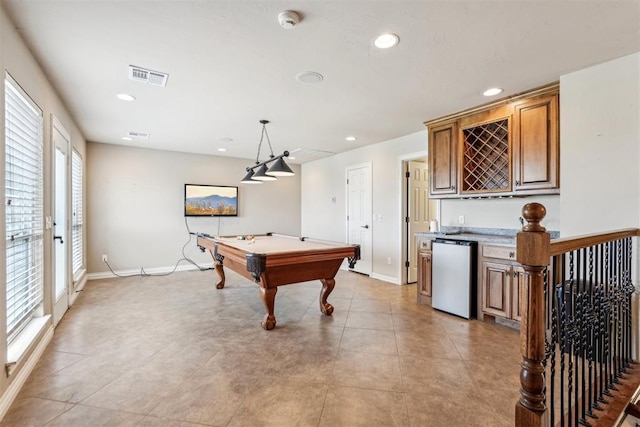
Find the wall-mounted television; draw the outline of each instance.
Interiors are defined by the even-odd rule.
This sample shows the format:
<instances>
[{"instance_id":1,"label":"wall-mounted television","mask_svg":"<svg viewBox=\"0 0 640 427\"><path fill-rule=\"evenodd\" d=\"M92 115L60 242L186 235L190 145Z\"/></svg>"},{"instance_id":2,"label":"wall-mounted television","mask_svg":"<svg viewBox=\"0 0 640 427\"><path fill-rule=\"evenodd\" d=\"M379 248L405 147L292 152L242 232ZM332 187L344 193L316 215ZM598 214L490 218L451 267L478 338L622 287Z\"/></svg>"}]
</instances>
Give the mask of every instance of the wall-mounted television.
<instances>
[{"instance_id":1,"label":"wall-mounted television","mask_svg":"<svg viewBox=\"0 0 640 427\"><path fill-rule=\"evenodd\" d=\"M238 216L238 186L232 186L206 185L196 184L185 184L184 189L184 216L188 217L209 216Z\"/></svg>"}]
</instances>

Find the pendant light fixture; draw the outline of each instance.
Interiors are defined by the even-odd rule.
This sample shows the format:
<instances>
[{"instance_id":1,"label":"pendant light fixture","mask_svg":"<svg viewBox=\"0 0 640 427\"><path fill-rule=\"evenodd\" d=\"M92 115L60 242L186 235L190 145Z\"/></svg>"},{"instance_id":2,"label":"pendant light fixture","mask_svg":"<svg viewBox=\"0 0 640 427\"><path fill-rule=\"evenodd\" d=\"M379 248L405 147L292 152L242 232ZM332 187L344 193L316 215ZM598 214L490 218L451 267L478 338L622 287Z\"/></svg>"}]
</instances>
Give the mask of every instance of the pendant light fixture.
<instances>
[{"instance_id":1,"label":"pendant light fixture","mask_svg":"<svg viewBox=\"0 0 640 427\"><path fill-rule=\"evenodd\" d=\"M292 169L285 163L284 158L289 156L289 151L284 151L280 156L274 156L271 143L265 126L270 122L267 120L260 120L262 127L261 137L259 142L255 165L246 168L247 173L240 183L251 184L259 184L265 181L272 181L277 180L276 176L291 176L295 175ZM261 147L263 141L266 136L270 151L269 159L262 162L259 159ZM273 162L269 168L268 165Z\"/></svg>"}]
</instances>

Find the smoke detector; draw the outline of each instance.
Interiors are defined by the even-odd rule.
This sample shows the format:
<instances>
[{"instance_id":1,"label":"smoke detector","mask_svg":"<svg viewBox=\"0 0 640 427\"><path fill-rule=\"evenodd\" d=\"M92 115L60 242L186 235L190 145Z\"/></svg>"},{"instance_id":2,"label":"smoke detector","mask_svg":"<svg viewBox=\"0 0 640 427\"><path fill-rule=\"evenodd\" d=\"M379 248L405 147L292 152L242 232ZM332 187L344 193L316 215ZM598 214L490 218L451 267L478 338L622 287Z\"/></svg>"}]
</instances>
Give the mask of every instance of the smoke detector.
<instances>
[{"instance_id":1,"label":"smoke detector","mask_svg":"<svg viewBox=\"0 0 640 427\"><path fill-rule=\"evenodd\" d=\"M296 12L292 11L282 11L278 16L278 20L280 25L285 29L291 29L295 27L300 21L300 16Z\"/></svg>"}]
</instances>

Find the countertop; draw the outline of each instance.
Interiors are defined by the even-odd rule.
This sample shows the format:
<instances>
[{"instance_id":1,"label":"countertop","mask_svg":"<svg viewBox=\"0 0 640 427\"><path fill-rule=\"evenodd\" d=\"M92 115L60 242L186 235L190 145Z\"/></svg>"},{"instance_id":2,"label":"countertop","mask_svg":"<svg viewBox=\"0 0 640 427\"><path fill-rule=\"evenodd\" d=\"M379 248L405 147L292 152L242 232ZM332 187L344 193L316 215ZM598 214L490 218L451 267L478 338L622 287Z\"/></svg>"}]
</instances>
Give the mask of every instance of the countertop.
<instances>
[{"instance_id":1,"label":"countertop","mask_svg":"<svg viewBox=\"0 0 640 427\"><path fill-rule=\"evenodd\" d=\"M460 227L442 227L440 232L434 232L414 233L418 239L426 239L433 240L437 238L443 238L453 240L475 241L480 243L501 244L511 245L515 246L516 242L516 235L520 230L516 229L482 228ZM549 231L552 239L559 237L559 232Z\"/></svg>"}]
</instances>

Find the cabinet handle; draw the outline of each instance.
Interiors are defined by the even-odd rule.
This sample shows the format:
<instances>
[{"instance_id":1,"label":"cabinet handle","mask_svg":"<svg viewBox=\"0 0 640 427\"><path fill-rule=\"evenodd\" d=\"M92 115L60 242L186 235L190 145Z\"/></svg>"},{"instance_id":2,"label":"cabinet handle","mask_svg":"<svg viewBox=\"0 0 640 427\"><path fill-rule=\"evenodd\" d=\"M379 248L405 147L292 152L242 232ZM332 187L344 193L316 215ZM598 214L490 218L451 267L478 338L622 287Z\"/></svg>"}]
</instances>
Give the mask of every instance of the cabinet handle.
<instances>
[{"instance_id":1,"label":"cabinet handle","mask_svg":"<svg viewBox=\"0 0 640 427\"><path fill-rule=\"evenodd\" d=\"M430 263L431 260L428 258L424 261L426 261L426 263Z\"/></svg>"},{"instance_id":2,"label":"cabinet handle","mask_svg":"<svg viewBox=\"0 0 640 427\"><path fill-rule=\"evenodd\" d=\"M514 258L515 254L514 250L513 252L512 250L510 253L509 251L509 256L510 258Z\"/></svg>"},{"instance_id":3,"label":"cabinet handle","mask_svg":"<svg viewBox=\"0 0 640 427\"><path fill-rule=\"evenodd\" d=\"M519 180L516 180L515 183L516 186L519 186L520 185Z\"/></svg>"}]
</instances>

